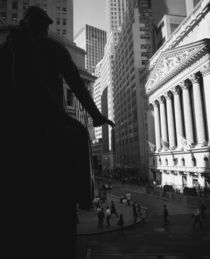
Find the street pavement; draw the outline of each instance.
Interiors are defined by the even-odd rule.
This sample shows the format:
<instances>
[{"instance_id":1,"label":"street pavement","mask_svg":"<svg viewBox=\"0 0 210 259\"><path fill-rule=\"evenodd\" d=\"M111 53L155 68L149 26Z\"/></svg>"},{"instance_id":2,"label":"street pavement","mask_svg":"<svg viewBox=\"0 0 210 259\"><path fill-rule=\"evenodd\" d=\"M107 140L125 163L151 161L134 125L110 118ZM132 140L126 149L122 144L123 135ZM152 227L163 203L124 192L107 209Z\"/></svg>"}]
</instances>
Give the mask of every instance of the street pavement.
<instances>
[{"instance_id":1,"label":"street pavement","mask_svg":"<svg viewBox=\"0 0 210 259\"><path fill-rule=\"evenodd\" d=\"M205 256L210 255L210 199L204 199L207 209L207 217L202 220L203 224L203 228L192 229L192 225L193 221L192 214L194 206L198 204L200 197L177 199L173 197L163 197L159 195L149 194L145 193L143 188L130 185L122 185L117 183L113 185L110 198L115 198L116 204L119 210L122 207L123 212L129 212L126 215L130 216L131 221L127 220L127 224L132 221L132 208L119 204L119 197L129 191L132 193L132 200L137 202L148 209L148 216L145 224L139 223L126 229L123 234L118 231L120 229L115 225L116 221L113 217L110 229L104 228L104 232L99 235L92 234L88 235L78 235L78 258L86 258L87 250L89 253L89 258L93 259L97 258L149 258L157 258L157 254L161 258L167 258L160 256L167 255L171 258L176 259L175 255L189 255L188 259L194 258L199 259L201 255ZM169 212L169 217L170 223L167 227L163 225L163 204L167 205ZM97 221L90 220L93 217L89 217L89 221L93 224L89 226L89 230L93 228L99 232L101 231L97 226ZM87 223L88 219L83 215ZM154 257L149 257L149 255L154 255ZM140 257L141 255L145 257Z\"/></svg>"}]
</instances>

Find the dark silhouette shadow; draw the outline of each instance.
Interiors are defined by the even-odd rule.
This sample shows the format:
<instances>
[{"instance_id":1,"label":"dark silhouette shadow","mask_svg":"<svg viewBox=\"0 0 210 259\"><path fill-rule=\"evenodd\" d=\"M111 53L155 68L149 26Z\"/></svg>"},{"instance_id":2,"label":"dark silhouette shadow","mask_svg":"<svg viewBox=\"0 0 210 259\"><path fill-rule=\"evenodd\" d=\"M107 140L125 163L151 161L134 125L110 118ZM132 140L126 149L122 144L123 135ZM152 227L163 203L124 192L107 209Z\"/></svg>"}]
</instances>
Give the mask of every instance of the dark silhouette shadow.
<instances>
[{"instance_id":1,"label":"dark silhouette shadow","mask_svg":"<svg viewBox=\"0 0 210 259\"><path fill-rule=\"evenodd\" d=\"M91 206L93 195L93 189L91 185L88 131L82 124L68 115L63 106L63 78L67 82L74 94L93 119L93 125L97 127L107 123L114 127L114 123L101 114L94 103L79 74L78 70L66 48L60 43L48 37L48 27L53 22L44 10L31 5L27 10L19 26L11 28L7 40L0 46L1 70L1 102L4 108L4 116L2 120L3 135L2 147L4 151L3 158L4 174L2 178L4 184L5 220L6 230L5 239L8 244L13 247L13 252L23 258L29 258L35 254L42 258L47 258L51 255L57 258L76 258L76 204L78 203L80 208L88 210Z\"/></svg>"}]
</instances>

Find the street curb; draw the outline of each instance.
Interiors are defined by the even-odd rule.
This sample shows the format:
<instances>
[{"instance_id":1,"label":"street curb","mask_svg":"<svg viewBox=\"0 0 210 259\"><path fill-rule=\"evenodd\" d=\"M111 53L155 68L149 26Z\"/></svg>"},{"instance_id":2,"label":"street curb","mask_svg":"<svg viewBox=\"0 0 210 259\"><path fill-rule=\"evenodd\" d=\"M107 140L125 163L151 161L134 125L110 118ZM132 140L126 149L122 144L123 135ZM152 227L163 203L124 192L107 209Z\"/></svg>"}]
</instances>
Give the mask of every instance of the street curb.
<instances>
[{"instance_id":1,"label":"street curb","mask_svg":"<svg viewBox=\"0 0 210 259\"><path fill-rule=\"evenodd\" d=\"M100 235L113 232L121 231L120 227L115 229L110 230L108 229L104 231L97 232L81 233L77 234L78 238L80 236L89 236L96 235ZM142 223L142 219L139 219L137 222L123 227L125 228L123 229L127 229L132 227L140 223L141 221ZM148 213L145 219L146 220L150 215L149 213Z\"/></svg>"}]
</instances>

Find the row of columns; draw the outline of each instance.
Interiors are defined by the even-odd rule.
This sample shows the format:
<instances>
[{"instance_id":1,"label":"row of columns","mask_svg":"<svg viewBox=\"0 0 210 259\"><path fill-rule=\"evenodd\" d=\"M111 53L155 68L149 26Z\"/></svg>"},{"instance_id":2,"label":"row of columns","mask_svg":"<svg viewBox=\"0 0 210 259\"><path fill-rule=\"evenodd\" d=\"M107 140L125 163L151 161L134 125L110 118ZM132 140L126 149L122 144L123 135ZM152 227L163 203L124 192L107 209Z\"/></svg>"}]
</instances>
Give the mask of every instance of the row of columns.
<instances>
[{"instance_id":1,"label":"row of columns","mask_svg":"<svg viewBox=\"0 0 210 259\"><path fill-rule=\"evenodd\" d=\"M204 145L207 143L207 139L205 119L205 113L202 101L203 101L202 95L201 82L200 74L196 73L189 76L187 80L180 82L178 86L175 87L165 94L160 97L151 104L154 108L155 128L156 150L161 150L161 148L164 148L164 145L168 145L172 150L176 147L180 149L183 147L183 141L187 141L187 144L194 144L195 136L194 126L193 119L193 114L191 102L190 85L193 89L193 97L195 125L196 134L197 138L197 144ZM204 86L206 83L210 84L209 80L210 78L210 65L202 72ZM209 116L210 110L208 102L206 103L207 107L207 116ZM208 123L210 123L209 117L207 118ZM180 94L182 90L182 101ZM206 88L210 87L210 86L206 85ZM210 128L209 124L206 127ZM183 112L181 111L183 106ZM173 97L174 103L172 100Z\"/></svg>"}]
</instances>

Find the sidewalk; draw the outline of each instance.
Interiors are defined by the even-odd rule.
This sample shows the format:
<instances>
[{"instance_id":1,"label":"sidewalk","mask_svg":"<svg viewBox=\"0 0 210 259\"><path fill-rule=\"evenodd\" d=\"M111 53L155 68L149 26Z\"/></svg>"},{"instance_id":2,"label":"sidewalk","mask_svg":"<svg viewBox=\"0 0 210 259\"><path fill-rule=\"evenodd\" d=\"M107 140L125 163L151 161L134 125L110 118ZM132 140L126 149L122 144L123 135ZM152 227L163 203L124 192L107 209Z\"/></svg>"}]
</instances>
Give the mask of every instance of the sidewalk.
<instances>
[{"instance_id":1,"label":"sidewalk","mask_svg":"<svg viewBox=\"0 0 210 259\"><path fill-rule=\"evenodd\" d=\"M99 234L112 231L116 231L120 230L119 226L117 224L118 219L116 215L112 215L110 222L111 226L109 227L106 226L106 218L104 218L104 227L102 228L101 229L98 225L98 219L97 214L95 208L94 208L90 211L78 210L79 223L77 226L77 235L81 236L82 235L88 235ZM135 225L133 216L133 212L132 205L130 206L123 204L120 203L120 198L117 196L110 194L107 199L107 203L103 203L104 212L108 203L108 205L110 208L111 200L113 200L116 206L117 213L119 214L123 213L124 223L125 221L124 228L126 228ZM143 216L146 217L146 211L143 212ZM141 221L140 219L137 223Z\"/></svg>"}]
</instances>

